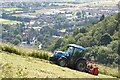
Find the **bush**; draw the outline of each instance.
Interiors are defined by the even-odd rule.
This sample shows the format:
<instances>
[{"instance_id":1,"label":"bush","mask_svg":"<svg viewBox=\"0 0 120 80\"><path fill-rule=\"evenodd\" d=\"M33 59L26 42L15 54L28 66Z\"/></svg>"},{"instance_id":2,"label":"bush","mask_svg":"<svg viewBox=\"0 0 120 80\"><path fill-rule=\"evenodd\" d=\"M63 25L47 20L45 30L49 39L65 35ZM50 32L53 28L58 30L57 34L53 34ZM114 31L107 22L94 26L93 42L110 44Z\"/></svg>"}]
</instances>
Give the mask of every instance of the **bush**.
<instances>
[{"instance_id":1,"label":"bush","mask_svg":"<svg viewBox=\"0 0 120 80\"><path fill-rule=\"evenodd\" d=\"M106 66L100 65L98 65L99 69L99 73L112 76L115 77L120 78L119 71L118 69L112 69Z\"/></svg>"}]
</instances>

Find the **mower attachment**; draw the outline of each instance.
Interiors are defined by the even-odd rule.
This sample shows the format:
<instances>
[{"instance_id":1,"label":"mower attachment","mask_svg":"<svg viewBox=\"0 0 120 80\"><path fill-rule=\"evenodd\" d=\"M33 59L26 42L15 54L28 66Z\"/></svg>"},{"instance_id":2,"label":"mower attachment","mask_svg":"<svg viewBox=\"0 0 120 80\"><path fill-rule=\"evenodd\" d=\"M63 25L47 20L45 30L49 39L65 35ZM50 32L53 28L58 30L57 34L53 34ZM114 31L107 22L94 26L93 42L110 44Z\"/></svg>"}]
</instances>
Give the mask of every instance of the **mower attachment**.
<instances>
[{"instance_id":1,"label":"mower attachment","mask_svg":"<svg viewBox=\"0 0 120 80\"><path fill-rule=\"evenodd\" d=\"M98 68L96 64L96 63L88 61L87 64L87 70L85 70L89 73L94 75L98 75L99 71L98 72Z\"/></svg>"}]
</instances>

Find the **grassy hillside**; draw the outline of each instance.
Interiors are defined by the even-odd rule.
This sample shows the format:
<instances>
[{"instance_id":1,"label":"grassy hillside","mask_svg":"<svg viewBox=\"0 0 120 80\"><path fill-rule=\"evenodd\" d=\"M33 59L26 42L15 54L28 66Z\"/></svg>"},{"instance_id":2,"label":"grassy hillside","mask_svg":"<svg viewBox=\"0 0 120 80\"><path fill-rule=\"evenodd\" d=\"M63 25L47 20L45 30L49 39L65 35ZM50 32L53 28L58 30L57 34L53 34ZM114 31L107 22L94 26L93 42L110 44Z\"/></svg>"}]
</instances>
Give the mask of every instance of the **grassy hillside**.
<instances>
[{"instance_id":1,"label":"grassy hillside","mask_svg":"<svg viewBox=\"0 0 120 80\"><path fill-rule=\"evenodd\" d=\"M46 51L38 50L30 48L27 48L16 46L4 44L2 44L4 43L0 44L0 67L2 67L1 71L0 72L0 77L30 77L34 78L32 77L49 78L113 78L112 76L119 77L118 76L118 71L117 69L113 69L106 67L102 65L98 65L100 70L99 70L101 74L100 74L97 76L92 75L87 73L81 72L67 68L68 67L61 67L54 64L51 64L48 59L50 55L50 53ZM45 53L47 57L46 59L45 55L43 57L43 53L44 55ZM34 54L35 55L30 55L30 54ZM37 51L36 53L34 52ZM111 76L107 76L110 75L111 75ZM41 53L42 55L40 55ZM104 74L106 75L103 75Z\"/></svg>"},{"instance_id":2,"label":"grassy hillside","mask_svg":"<svg viewBox=\"0 0 120 80\"><path fill-rule=\"evenodd\" d=\"M21 56L14 54L12 54L1 51L0 53L0 57L2 57L2 59L0 63L0 65L2 68L2 75L0 71L0 77L15 77L13 78L17 77L15 78L20 77L27 77L32 78L36 77L39 78L37 77L42 78L112 78L114 77L100 74L97 76L96 76L86 73L73 70L72 70L68 68L61 67L53 64L50 64L49 61L44 60L36 58Z\"/></svg>"}]
</instances>

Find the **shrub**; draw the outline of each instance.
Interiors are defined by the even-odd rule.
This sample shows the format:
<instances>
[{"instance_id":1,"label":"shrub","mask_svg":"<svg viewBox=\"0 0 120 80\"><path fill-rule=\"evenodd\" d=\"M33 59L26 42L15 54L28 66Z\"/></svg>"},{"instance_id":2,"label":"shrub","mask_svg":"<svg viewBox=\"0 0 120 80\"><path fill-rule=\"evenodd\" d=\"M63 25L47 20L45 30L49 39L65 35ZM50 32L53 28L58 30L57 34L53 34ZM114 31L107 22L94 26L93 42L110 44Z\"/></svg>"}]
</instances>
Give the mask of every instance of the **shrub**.
<instances>
[{"instance_id":1,"label":"shrub","mask_svg":"<svg viewBox=\"0 0 120 80\"><path fill-rule=\"evenodd\" d=\"M98 65L99 69L99 73L112 76L115 77L120 78L119 71L120 70L114 69L112 69L108 67L102 65Z\"/></svg>"}]
</instances>

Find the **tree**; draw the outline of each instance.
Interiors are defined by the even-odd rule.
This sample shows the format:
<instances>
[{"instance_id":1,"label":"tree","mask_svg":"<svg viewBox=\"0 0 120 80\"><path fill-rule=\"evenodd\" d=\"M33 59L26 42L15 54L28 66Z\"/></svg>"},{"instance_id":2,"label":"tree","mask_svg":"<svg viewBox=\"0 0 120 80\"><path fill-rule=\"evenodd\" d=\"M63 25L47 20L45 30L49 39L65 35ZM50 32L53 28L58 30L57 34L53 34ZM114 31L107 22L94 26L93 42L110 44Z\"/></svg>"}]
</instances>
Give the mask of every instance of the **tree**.
<instances>
[{"instance_id":1,"label":"tree","mask_svg":"<svg viewBox=\"0 0 120 80\"><path fill-rule=\"evenodd\" d=\"M17 34L19 35L16 35L16 38L21 41L22 39L21 35Z\"/></svg>"},{"instance_id":2,"label":"tree","mask_svg":"<svg viewBox=\"0 0 120 80\"><path fill-rule=\"evenodd\" d=\"M99 62L103 64L108 64L109 60L108 62L108 58L110 61L110 55L112 51L111 49L104 46L100 46L97 53L98 53L97 58L97 62Z\"/></svg>"},{"instance_id":3,"label":"tree","mask_svg":"<svg viewBox=\"0 0 120 80\"><path fill-rule=\"evenodd\" d=\"M103 14L100 19L100 21L104 20L105 16L104 14Z\"/></svg>"},{"instance_id":4,"label":"tree","mask_svg":"<svg viewBox=\"0 0 120 80\"><path fill-rule=\"evenodd\" d=\"M62 45L63 47L62 42L63 44L64 40L60 38L60 39L55 40L52 44L53 45L53 49L52 47L51 50L52 52L57 49L61 47Z\"/></svg>"},{"instance_id":5,"label":"tree","mask_svg":"<svg viewBox=\"0 0 120 80\"><path fill-rule=\"evenodd\" d=\"M75 38L76 41L82 37L85 36L81 33L80 33L76 35Z\"/></svg>"},{"instance_id":6,"label":"tree","mask_svg":"<svg viewBox=\"0 0 120 80\"><path fill-rule=\"evenodd\" d=\"M79 45L86 47L90 47L91 45L92 39L91 41L92 37L93 36L85 36L81 37L79 42L81 43Z\"/></svg>"},{"instance_id":7,"label":"tree","mask_svg":"<svg viewBox=\"0 0 120 80\"><path fill-rule=\"evenodd\" d=\"M76 15L77 16L79 17L77 18L81 18L81 12L77 12Z\"/></svg>"},{"instance_id":8,"label":"tree","mask_svg":"<svg viewBox=\"0 0 120 80\"><path fill-rule=\"evenodd\" d=\"M67 43L70 44L74 44L76 42L74 38L75 37L70 37L67 39Z\"/></svg>"},{"instance_id":9,"label":"tree","mask_svg":"<svg viewBox=\"0 0 120 80\"><path fill-rule=\"evenodd\" d=\"M20 42L20 40L18 39L14 39L13 42L14 45L18 45Z\"/></svg>"},{"instance_id":10,"label":"tree","mask_svg":"<svg viewBox=\"0 0 120 80\"><path fill-rule=\"evenodd\" d=\"M87 31L85 27L81 27L83 28L80 28L80 32L82 33L86 33Z\"/></svg>"},{"instance_id":11,"label":"tree","mask_svg":"<svg viewBox=\"0 0 120 80\"><path fill-rule=\"evenodd\" d=\"M80 28L76 28L73 32L73 36L75 36L80 32L79 29Z\"/></svg>"},{"instance_id":12,"label":"tree","mask_svg":"<svg viewBox=\"0 0 120 80\"><path fill-rule=\"evenodd\" d=\"M106 33L105 34L104 33L100 39L100 43L101 45L105 45L109 44L112 40L111 36L109 35L111 34Z\"/></svg>"},{"instance_id":13,"label":"tree","mask_svg":"<svg viewBox=\"0 0 120 80\"><path fill-rule=\"evenodd\" d=\"M114 53L118 53L118 40L114 40L116 41L113 41L109 44L106 46L112 49Z\"/></svg>"}]
</instances>

